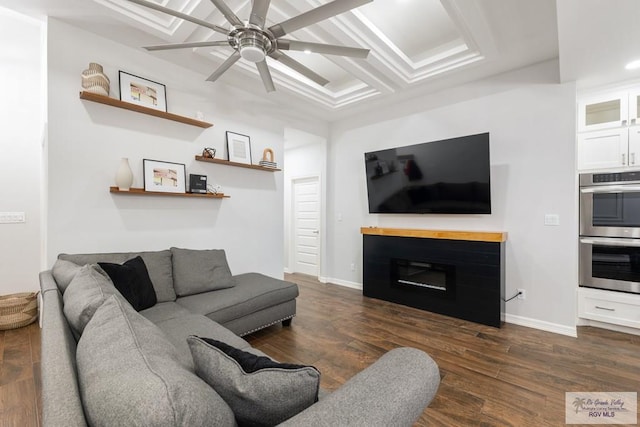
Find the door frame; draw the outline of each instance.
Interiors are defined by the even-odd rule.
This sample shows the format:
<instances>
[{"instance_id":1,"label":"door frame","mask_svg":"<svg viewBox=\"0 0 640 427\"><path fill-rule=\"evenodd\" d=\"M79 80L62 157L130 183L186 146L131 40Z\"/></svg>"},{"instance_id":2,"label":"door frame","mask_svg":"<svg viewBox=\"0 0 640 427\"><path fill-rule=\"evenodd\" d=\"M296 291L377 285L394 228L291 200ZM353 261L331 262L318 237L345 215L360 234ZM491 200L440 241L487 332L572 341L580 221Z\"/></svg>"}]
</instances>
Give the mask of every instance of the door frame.
<instances>
[{"instance_id":1,"label":"door frame","mask_svg":"<svg viewBox=\"0 0 640 427\"><path fill-rule=\"evenodd\" d=\"M318 212L319 216L318 251L318 257L317 262L318 270L317 277L321 282L323 259L323 245L325 234L324 211L323 209L324 203L322 179L320 174L310 174L308 175L299 175L291 177L290 182L290 196L289 216L290 220L289 229L289 240L288 244L289 250L287 255L291 273L295 272L295 246L296 242L295 231L295 205L296 201L295 194L295 186L297 182L310 179L316 179L318 184Z\"/></svg>"}]
</instances>

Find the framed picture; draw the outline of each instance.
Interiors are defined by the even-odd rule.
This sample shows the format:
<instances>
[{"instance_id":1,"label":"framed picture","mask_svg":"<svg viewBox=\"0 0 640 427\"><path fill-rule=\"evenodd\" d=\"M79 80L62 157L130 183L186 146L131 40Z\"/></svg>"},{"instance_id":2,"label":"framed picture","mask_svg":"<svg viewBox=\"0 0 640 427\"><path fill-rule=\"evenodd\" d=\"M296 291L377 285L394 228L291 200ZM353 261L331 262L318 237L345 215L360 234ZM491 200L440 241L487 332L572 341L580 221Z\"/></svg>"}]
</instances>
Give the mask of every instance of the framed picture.
<instances>
[{"instance_id":1,"label":"framed picture","mask_svg":"<svg viewBox=\"0 0 640 427\"><path fill-rule=\"evenodd\" d=\"M167 112L166 93L166 89L165 85L124 72L119 70L119 78L120 100L126 102L162 111Z\"/></svg>"},{"instance_id":2,"label":"framed picture","mask_svg":"<svg viewBox=\"0 0 640 427\"><path fill-rule=\"evenodd\" d=\"M183 164L162 161L143 159L144 190L152 192L185 193L186 189L185 183L186 177L185 165Z\"/></svg>"},{"instance_id":3,"label":"framed picture","mask_svg":"<svg viewBox=\"0 0 640 427\"><path fill-rule=\"evenodd\" d=\"M250 137L245 135L238 134L233 132L227 131L226 136L229 161L247 164L252 164L251 157Z\"/></svg>"}]
</instances>

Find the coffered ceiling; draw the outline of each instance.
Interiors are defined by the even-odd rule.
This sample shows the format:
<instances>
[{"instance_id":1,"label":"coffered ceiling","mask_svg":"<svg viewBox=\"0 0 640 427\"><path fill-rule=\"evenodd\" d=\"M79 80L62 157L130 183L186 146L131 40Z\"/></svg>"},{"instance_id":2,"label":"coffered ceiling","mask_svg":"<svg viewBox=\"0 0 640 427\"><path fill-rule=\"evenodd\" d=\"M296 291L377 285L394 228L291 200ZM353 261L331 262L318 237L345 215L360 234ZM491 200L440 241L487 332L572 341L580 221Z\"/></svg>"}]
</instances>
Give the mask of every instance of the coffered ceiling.
<instances>
[{"instance_id":1,"label":"coffered ceiling","mask_svg":"<svg viewBox=\"0 0 640 427\"><path fill-rule=\"evenodd\" d=\"M288 55L330 81L326 86L320 86L275 60L267 59L277 92L266 94L254 64L241 59L217 81L242 87L260 96L285 99L324 111L328 117L375 102L379 104L390 100L431 91L558 57L558 41L555 0L375 0L358 8L294 32L286 37L298 40L366 48L371 50L368 58L363 59L290 51ZM27 13L46 14L135 48L155 44L218 40L225 40L225 36L212 30L125 0L0 0L0 4ZM224 46L154 52L150 54L179 64L202 74L204 80L233 52L232 48ZM160 5L227 28L228 24L220 11L208 0L149 0ZM267 16L267 27L329 2L329 0L272 0ZM242 21L249 18L252 0L225 0L229 6Z\"/></svg>"}]
</instances>

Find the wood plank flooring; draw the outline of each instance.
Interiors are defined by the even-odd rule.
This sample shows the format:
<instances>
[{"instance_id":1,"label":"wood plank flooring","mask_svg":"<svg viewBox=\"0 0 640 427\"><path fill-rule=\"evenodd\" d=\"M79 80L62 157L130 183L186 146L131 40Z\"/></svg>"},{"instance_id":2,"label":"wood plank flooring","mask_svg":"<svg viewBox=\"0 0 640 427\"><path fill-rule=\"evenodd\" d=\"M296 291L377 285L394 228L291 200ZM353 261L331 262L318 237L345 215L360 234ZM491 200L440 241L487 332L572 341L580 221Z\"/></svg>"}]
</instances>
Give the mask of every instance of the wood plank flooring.
<instances>
[{"instance_id":1,"label":"wood plank flooring","mask_svg":"<svg viewBox=\"0 0 640 427\"><path fill-rule=\"evenodd\" d=\"M247 338L253 345L281 361L314 365L321 371L323 388L333 390L392 348L403 346L417 347L428 353L439 364L442 380L438 394L415 425L424 426L563 426L565 418L565 391L626 391L637 392L640 387L640 337L588 327L579 328L578 339L510 324L499 329L364 297L360 291L329 284L322 284L304 275L287 275L287 280L298 283L300 290L297 313L290 328L275 326L255 333Z\"/></svg>"},{"instance_id":2,"label":"wood plank flooring","mask_svg":"<svg viewBox=\"0 0 640 427\"><path fill-rule=\"evenodd\" d=\"M287 279L299 284L298 310L291 327L273 326L244 338L279 361L314 365L322 372L322 388L332 391L393 347L406 346L419 348L430 354L439 364L442 380L437 396L415 426L564 426L564 392L569 391L637 391L640 386L640 337L588 327L580 327L578 339L509 324L498 329L364 297L360 291L318 282L301 275L288 275ZM0 426L13 427L38 426L40 418L40 331L36 323L21 329L0 332Z\"/></svg>"},{"instance_id":3,"label":"wood plank flooring","mask_svg":"<svg viewBox=\"0 0 640 427\"><path fill-rule=\"evenodd\" d=\"M40 425L41 403L40 394L41 390L40 373L40 329L37 322L22 328L4 331L0 331L0 425L4 427L28 427Z\"/></svg>"}]
</instances>

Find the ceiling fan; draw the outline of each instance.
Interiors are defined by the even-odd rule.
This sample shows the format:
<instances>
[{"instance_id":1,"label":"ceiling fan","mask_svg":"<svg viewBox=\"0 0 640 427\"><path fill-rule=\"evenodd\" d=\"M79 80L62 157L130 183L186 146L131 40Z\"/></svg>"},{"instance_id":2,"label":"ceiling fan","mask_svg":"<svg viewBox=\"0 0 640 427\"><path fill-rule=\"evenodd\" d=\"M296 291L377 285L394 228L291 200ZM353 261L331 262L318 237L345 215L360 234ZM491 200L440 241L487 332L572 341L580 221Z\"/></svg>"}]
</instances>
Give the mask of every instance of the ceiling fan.
<instances>
[{"instance_id":1,"label":"ceiling fan","mask_svg":"<svg viewBox=\"0 0 640 427\"><path fill-rule=\"evenodd\" d=\"M271 0L253 0L251 12L248 22L241 21L223 0L210 0L231 25L230 29L219 26L146 0L127 0L129 1L182 19L213 30L226 36L227 40L179 43L143 47L149 51L220 46L229 46L235 50L206 80L213 82L241 58L256 64L257 68L267 92L273 92L275 88L266 60L267 56L278 61L320 85L325 86L329 81L299 62L284 54L282 50L301 51L366 59L369 53L369 49L358 48L300 41L282 38L289 33L345 12L370 2L374 0L335 0L272 26L265 28L267 14Z\"/></svg>"}]
</instances>

